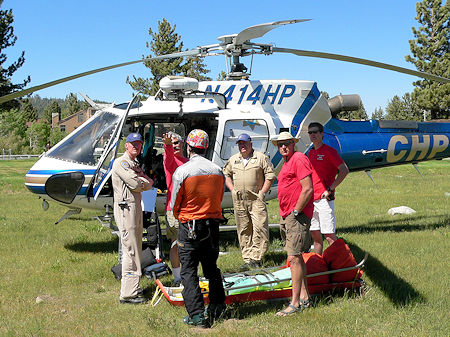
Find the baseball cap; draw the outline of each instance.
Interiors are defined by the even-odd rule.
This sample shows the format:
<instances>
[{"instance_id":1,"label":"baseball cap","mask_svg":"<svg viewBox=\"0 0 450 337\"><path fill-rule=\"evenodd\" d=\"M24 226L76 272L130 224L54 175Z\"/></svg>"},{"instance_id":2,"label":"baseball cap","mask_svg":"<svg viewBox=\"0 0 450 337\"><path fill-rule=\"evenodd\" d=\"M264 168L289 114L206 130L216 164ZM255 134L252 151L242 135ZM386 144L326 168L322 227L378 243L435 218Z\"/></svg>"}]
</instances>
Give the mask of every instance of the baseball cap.
<instances>
[{"instance_id":1,"label":"baseball cap","mask_svg":"<svg viewBox=\"0 0 450 337\"><path fill-rule=\"evenodd\" d=\"M247 134L245 133L243 133L239 135L237 139L236 143L240 141L251 141L251 137Z\"/></svg>"},{"instance_id":2,"label":"baseball cap","mask_svg":"<svg viewBox=\"0 0 450 337\"><path fill-rule=\"evenodd\" d=\"M126 143L137 141L139 141L143 142L142 136L138 133L132 133L128 135L126 139Z\"/></svg>"}]
</instances>

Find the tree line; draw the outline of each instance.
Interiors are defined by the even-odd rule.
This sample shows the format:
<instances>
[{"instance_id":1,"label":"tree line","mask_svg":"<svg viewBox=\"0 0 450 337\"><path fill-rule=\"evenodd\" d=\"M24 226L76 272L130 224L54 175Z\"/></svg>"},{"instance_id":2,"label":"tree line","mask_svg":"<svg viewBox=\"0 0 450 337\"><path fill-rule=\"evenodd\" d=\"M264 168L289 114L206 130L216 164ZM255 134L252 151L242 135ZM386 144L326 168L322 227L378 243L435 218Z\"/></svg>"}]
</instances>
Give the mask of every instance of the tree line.
<instances>
[{"instance_id":1,"label":"tree line","mask_svg":"<svg viewBox=\"0 0 450 337\"><path fill-rule=\"evenodd\" d=\"M41 153L49 142L53 146L66 135L58 129L51 127L52 114L57 113L63 118L88 107L87 103L78 100L76 94L70 93L65 99L41 98L38 94L30 98L18 99L0 104L0 148L11 149L13 153ZM450 63L449 44L450 39L449 18L449 0L424 0L416 3L418 28L412 27L414 39L409 41L411 54L405 57L406 61L411 62L418 70L449 78L450 74ZM450 85L424 79L413 82L414 91L400 96L396 95L390 100L384 112L380 106L372 112L371 119L413 120L450 119ZM151 77L147 78L129 76L126 81L133 90L141 92L142 99L155 94L159 88L159 81L166 75L177 75L193 77L199 80L211 80L208 76L209 71L200 57L192 57L164 60L147 60L143 63L150 69ZM17 39L13 27L14 17L11 9L1 9L4 0L0 0L0 96L22 90L30 81L30 75L20 83L12 83L11 76L25 63L25 52L23 51L18 59L6 66L7 57L4 50L14 45ZM165 18L158 22L158 31L149 28L150 41L145 43L150 55L156 56L183 51L184 47L180 35L175 32L177 25L171 25ZM340 112L337 118L354 120L369 119L363 103L357 111ZM217 80L223 80L226 75L223 71Z\"/></svg>"}]
</instances>

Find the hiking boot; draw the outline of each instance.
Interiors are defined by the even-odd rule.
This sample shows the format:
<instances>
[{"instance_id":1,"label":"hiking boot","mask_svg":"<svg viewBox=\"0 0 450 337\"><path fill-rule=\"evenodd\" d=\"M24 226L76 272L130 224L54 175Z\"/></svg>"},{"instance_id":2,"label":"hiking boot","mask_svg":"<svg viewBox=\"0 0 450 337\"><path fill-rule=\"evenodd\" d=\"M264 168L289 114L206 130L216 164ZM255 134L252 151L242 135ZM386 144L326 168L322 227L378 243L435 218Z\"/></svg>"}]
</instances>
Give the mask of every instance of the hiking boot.
<instances>
[{"instance_id":1,"label":"hiking boot","mask_svg":"<svg viewBox=\"0 0 450 337\"><path fill-rule=\"evenodd\" d=\"M210 325L207 319L205 318L204 313L200 313L192 316L190 316L188 315L184 317L183 322L188 325L203 328L208 328L211 326Z\"/></svg>"},{"instance_id":2,"label":"hiking boot","mask_svg":"<svg viewBox=\"0 0 450 337\"><path fill-rule=\"evenodd\" d=\"M250 268L253 269L257 269L261 268L261 263L260 261L252 260L251 261L249 264Z\"/></svg>"},{"instance_id":3,"label":"hiking boot","mask_svg":"<svg viewBox=\"0 0 450 337\"><path fill-rule=\"evenodd\" d=\"M249 268L251 268L249 263L244 263L244 264L240 266L239 270L242 271L247 271L251 269Z\"/></svg>"},{"instance_id":4,"label":"hiking boot","mask_svg":"<svg viewBox=\"0 0 450 337\"><path fill-rule=\"evenodd\" d=\"M214 303L210 303L208 307L205 310L204 317L208 320L211 325L222 317L226 310L226 304L224 303L220 303L218 304Z\"/></svg>"},{"instance_id":5,"label":"hiking boot","mask_svg":"<svg viewBox=\"0 0 450 337\"><path fill-rule=\"evenodd\" d=\"M148 299L144 297L134 297L130 298L124 298L120 299L120 303L123 304L144 304L149 301L148 300Z\"/></svg>"},{"instance_id":6,"label":"hiking boot","mask_svg":"<svg viewBox=\"0 0 450 337\"><path fill-rule=\"evenodd\" d=\"M137 296L140 297L144 295L144 289L142 288L138 288L137 291Z\"/></svg>"}]
</instances>

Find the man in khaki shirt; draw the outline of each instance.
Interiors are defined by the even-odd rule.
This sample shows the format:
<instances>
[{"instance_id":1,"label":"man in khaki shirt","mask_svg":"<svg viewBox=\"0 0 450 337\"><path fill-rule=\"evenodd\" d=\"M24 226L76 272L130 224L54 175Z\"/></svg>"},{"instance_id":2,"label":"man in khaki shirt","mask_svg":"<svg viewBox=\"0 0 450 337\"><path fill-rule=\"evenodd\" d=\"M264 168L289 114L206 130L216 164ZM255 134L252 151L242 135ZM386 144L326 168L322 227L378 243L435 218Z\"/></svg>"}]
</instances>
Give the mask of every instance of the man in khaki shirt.
<instances>
[{"instance_id":1,"label":"man in khaki shirt","mask_svg":"<svg viewBox=\"0 0 450 337\"><path fill-rule=\"evenodd\" d=\"M266 194L269 190L275 178L273 166L268 157L264 154L254 150L252 146L251 138L247 133L243 133L239 136L237 141L239 152L230 158L224 168L225 181L226 185L232 194L237 231L244 264L240 270L246 270L261 267L261 261L268 248L269 238L268 219L267 208L264 199Z\"/></svg>"},{"instance_id":2,"label":"man in khaki shirt","mask_svg":"<svg viewBox=\"0 0 450 337\"><path fill-rule=\"evenodd\" d=\"M114 217L120 233L122 249L122 272L120 298L120 303L126 303L137 304L144 303L148 300L141 296L142 291L139 287L140 278L142 274L141 269L142 247L143 220L141 202L141 192L152 188L153 182L149 177L144 174L136 159L141 151L143 142L142 137L139 133L132 133L127 137L125 146L126 152L120 157L115 160L112 170L112 180L114 195Z\"/></svg>"}]
</instances>

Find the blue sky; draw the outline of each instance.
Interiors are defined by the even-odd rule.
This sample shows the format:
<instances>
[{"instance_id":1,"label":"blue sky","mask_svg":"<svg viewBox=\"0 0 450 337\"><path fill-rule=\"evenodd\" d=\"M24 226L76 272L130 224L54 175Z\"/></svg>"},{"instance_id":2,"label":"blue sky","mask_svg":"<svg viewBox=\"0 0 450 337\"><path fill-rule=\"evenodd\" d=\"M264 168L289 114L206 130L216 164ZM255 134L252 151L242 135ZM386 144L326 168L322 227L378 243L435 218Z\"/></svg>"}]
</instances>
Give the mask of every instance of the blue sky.
<instances>
[{"instance_id":1,"label":"blue sky","mask_svg":"<svg viewBox=\"0 0 450 337\"><path fill-rule=\"evenodd\" d=\"M5 50L8 57L7 64L13 62L24 49L26 61L12 79L17 83L30 74L32 86L95 68L138 59L150 53L145 44L150 40L147 29L157 30L157 22L163 18L176 25L176 32L181 35L185 49L217 43L217 36L235 33L255 24L288 19L308 18L313 21L280 27L255 40L260 43L273 43L279 47L302 49L342 54L374 60L408 68L415 69L413 65L405 61L405 55L410 54L409 41L414 38L411 27L417 26L414 0L391 0L365 1L359 0L233 1L157 1L81 0L77 1L37 0L5 0L1 9L13 8L15 20L13 25L18 39L15 45ZM278 54L269 56L255 56L251 79L292 79L317 81L320 91L326 91L331 95L359 93L370 117L376 107L385 108L391 97L413 91L412 82L418 79L412 76L375 68L335 61ZM38 92L41 97L64 97L71 92L83 92L95 99L119 102L129 100L132 96L132 90L125 82L127 76L149 77L150 72L142 63L90 76ZM225 60L223 56L207 57L205 63L212 72L208 75L215 79L220 71L225 69ZM250 58L244 60L249 68Z\"/></svg>"}]
</instances>

